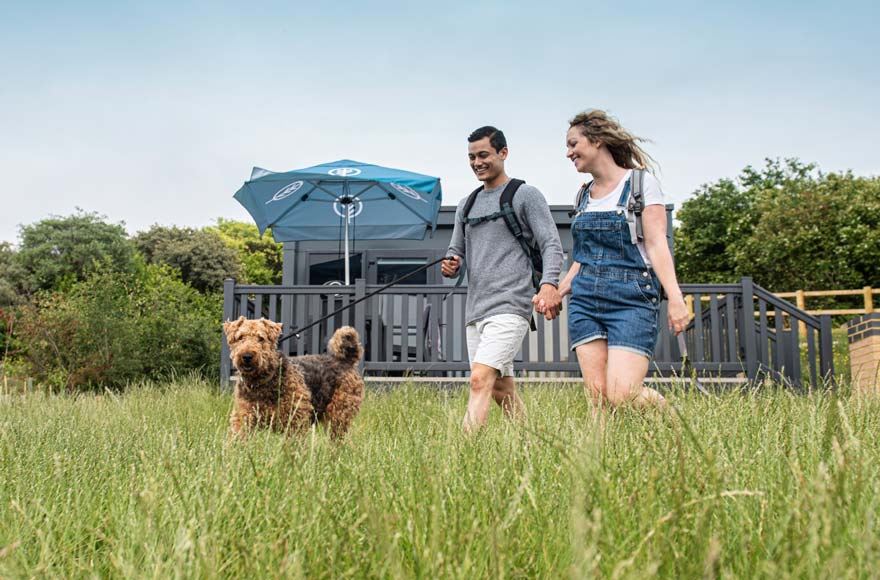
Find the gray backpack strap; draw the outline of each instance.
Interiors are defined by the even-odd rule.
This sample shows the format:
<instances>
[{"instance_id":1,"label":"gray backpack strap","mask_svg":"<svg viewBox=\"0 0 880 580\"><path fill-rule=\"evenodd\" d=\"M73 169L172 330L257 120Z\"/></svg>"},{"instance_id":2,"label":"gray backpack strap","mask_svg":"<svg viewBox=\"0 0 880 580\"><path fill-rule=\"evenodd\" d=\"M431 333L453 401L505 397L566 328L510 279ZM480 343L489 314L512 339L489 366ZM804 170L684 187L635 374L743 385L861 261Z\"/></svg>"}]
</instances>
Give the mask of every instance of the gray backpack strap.
<instances>
[{"instance_id":1,"label":"gray backpack strap","mask_svg":"<svg viewBox=\"0 0 880 580\"><path fill-rule=\"evenodd\" d=\"M630 232L631 242L634 244L644 241L642 221L642 215L644 208L644 169L633 169L630 180L630 194L626 209L626 217Z\"/></svg>"},{"instance_id":2,"label":"gray backpack strap","mask_svg":"<svg viewBox=\"0 0 880 580\"><path fill-rule=\"evenodd\" d=\"M577 193L573 209L568 212L568 215L571 219L581 213L581 207L586 196L588 196L593 184L592 180L588 183L583 184Z\"/></svg>"}]
</instances>

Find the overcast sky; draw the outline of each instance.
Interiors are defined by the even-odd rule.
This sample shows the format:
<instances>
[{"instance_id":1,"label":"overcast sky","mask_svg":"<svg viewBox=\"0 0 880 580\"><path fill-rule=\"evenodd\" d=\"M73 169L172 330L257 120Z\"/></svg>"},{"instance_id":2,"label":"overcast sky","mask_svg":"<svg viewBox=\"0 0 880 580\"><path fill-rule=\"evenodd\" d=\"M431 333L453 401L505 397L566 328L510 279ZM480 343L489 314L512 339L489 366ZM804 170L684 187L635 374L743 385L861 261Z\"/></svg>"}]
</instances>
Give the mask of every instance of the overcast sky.
<instances>
[{"instance_id":1,"label":"overcast sky","mask_svg":"<svg viewBox=\"0 0 880 580\"><path fill-rule=\"evenodd\" d=\"M551 203L570 203L581 178L563 156L567 120L584 108L607 108L631 131L654 141L646 147L662 166L659 177L671 201L679 205L703 183L737 175L746 164L761 165L765 157L798 157L831 171L851 169L861 175L880 175L880 122L879 9L870 2L551 2L276 2L4 2L0 3L0 197L0 241L17 241L19 226L82 208L125 223L130 234L156 224L202 227L220 218L251 220L232 197L255 165L280 171L346 158L441 176L446 204L454 204L477 185L466 161L466 136L476 127L490 123L504 129L511 147L507 172L539 187Z\"/></svg>"}]
</instances>

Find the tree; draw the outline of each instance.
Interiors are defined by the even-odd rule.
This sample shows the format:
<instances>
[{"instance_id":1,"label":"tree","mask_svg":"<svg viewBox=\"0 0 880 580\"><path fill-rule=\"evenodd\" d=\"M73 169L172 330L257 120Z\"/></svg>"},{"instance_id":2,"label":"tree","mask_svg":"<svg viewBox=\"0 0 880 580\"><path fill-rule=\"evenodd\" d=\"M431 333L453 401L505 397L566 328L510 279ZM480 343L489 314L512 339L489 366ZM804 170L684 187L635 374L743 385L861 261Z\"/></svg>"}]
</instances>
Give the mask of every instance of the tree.
<instances>
[{"instance_id":1,"label":"tree","mask_svg":"<svg viewBox=\"0 0 880 580\"><path fill-rule=\"evenodd\" d=\"M0 245L0 308L7 307L19 302L24 279L24 272L19 262L17 254L10 244L3 241Z\"/></svg>"},{"instance_id":2,"label":"tree","mask_svg":"<svg viewBox=\"0 0 880 580\"><path fill-rule=\"evenodd\" d=\"M855 178L851 173L823 175L814 164L806 164L796 159L768 160L763 168L746 167L735 182L724 179L702 187L695 197L685 202L676 217L681 222L676 231L676 262L680 280L688 282L733 282L744 276L752 276L758 284L772 290L855 288L880 282L880 178Z\"/></svg>"},{"instance_id":3,"label":"tree","mask_svg":"<svg viewBox=\"0 0 880 580\"><path fill-rule=\"evenodd\" d=\"M117 272L134 272L137 268L136 252L122 224L112 224L105 222L105 217L79 210L76 214L65 217L54 216L21 229L21 243L15 259L20 277L18 290L29 293L39 290L52 290L84 279L101 264Z\"/></svg>"},{"instance_id":4,"label":"tree","mask_svg":"<svg viewBox=\"0 0 880 580\"><path fill-rule=\"evenodd\" d=\"M236 250L242 268L241 275L241 282L250 284L275 285L281 284L283 255L282 251L283 245L274 241L268 231L261 237L258 228L253 224L219 218L216 226L204 228L218 234L228 246Z\"/></svg>"},{"instance_id":5,"label":"tree","mask_svg":"<svg viewBox=\"0 0 880 580\"><path fill-rule=\"evenodd\" d=\"M700 283L721 283L733 281L737 275L733 249L737 242L750 234L752 223L750 217L755 196L749 190L745 190L729 179L723 179L713 184L703 185L694 197L684 202L676 215L679 225L674 231L676 268L679 279L683 282Z\"/></svg>"},{"instance_id":6,"label":"tree","mask_svg":"<svg viewBox=\"0 0 880 580\"><path fill-rule=\"evenodd\" d=\"M147 261L152 264L166 264L181 272L182 280L201 292L221 292L224 278L237 277L240 271L237 253L226 245L219 235L213 232L188 228L169 227L154 225L149 230L137 234L134 238L135 245Z\"/></svg>"},{"instance_id":7,"label":"tree","mask_svg":"<svg viewBox=\"0 0 880 580\"><path fill-rule=\"evenodd\" d=\"M834 289L853 288L880 283L880 180L876 179L855 178L851 173L824 175L786 188L762 193L758 202L758 218L751 236L736 248L734 259L740 272L748 272L760 284L774 291L801 289Z\"/></svg>"}]
</instances>

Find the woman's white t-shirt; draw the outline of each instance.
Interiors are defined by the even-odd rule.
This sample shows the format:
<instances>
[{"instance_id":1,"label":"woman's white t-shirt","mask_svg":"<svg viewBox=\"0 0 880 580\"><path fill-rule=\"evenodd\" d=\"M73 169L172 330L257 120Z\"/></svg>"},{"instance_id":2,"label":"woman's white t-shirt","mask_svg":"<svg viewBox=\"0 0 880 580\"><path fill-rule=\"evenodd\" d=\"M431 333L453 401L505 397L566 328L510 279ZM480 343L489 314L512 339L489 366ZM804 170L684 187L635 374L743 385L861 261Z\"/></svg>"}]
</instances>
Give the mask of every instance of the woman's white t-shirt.
<instances>
[{"instance_id":1,"label":"woman's white t-shirt","mask_svg":"<svg viewBox=\"0 0 880 580\"><path fill-rule=\"evenodd\" d=\"M612 192L598 199L591 197L585 209L586 212L615 211L617 208L617 203L625 185L632 175L632 170L628 170ZM643 183L643 195L645 207L652 205L665 205L664 196L659 182L654 175L645 171ZM651 266L643 241L638 246L639 251L647 266Z\"/></svg>"}]
</instances>

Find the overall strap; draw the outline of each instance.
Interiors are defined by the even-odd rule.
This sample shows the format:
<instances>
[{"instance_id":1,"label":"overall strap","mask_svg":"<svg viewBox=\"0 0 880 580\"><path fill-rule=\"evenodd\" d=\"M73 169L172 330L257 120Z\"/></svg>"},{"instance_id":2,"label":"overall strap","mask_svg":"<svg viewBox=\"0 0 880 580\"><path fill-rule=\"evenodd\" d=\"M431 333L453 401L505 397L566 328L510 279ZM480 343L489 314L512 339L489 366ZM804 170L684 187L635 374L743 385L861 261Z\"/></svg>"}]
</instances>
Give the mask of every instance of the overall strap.
<instances>
[{"instance_id":1,"label":"overall strap","mask_svg":"<svg viewBox=\"0 0 880 580\"><path fill-rule=\"evenodd\" d=\"M631 186L631 179L628 179L625 183L620 196L617 203L617 208L627 208L628 199L630 198Z\"/></svg>"}]
</instances>

